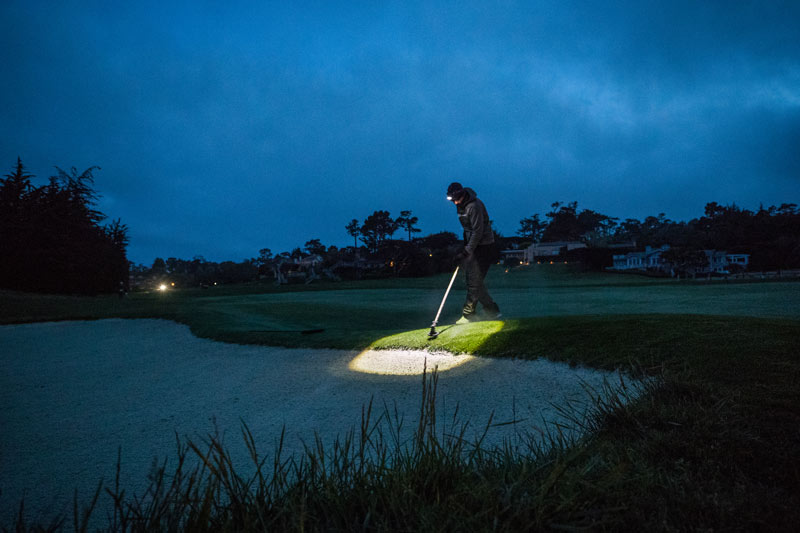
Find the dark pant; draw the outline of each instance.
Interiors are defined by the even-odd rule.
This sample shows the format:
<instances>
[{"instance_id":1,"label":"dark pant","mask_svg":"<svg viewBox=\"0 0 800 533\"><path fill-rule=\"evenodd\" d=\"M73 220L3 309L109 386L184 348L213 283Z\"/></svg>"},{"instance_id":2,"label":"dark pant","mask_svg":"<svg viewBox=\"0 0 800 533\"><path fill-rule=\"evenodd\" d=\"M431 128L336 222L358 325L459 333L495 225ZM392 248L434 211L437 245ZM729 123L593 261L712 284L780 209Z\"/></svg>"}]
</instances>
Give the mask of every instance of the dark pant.
<instances>
[{"instance_id":1,"label":"dark pant","mask_svg":"<svg viewBox=\"0 0 800 533\"><path fill-rule=\"evenodd\" d=\"M484 280L491 264L497 260L497 255L495 245L491 244L477 247L474 253L464 261L463 266L466 276L467 296L462 313L464 317L470 317L476 313L478 303L482 304L485 312L489 315L495 315L499 312L499 308L490 295L484 284Z\"/></svg>"}]
</instances>

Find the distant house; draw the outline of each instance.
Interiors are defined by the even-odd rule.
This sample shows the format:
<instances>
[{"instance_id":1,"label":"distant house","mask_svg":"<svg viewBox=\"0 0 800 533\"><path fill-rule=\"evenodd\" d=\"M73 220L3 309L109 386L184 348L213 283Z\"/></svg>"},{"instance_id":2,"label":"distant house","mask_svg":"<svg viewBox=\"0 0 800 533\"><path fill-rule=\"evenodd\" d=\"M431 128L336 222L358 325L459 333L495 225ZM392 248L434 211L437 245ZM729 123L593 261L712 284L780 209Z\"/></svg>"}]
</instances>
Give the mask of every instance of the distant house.
<instances>
[{"instance_id":1,"label":"distant house","mask_svg":"<svg viewBox=\"0 0 800 533\"><path fill-rule=\"evenodd\" d=\"M587 248L585 243L578 241L557 241L555 242L550 242L534 243L523 251L522 260L527 263L533 262L540 258L550 258L561 255L575 249Z\"/></svg>"},{"instance_id":2,"label":"distant house","mask_svg":"<svg viewBox=\"0 0 800 533\"><path fill-rule=\"evenodd\" d=\"M746 270L749 263L749 254L744 254L738 253L736 254L727 254L727 257L729 265L738 265L741 269Z\"/></svg>"},{"instance_id":3,"label":"distant house","mask_svg":"<svg viewBox=\"0 0 800 533\"><path fill-rule=\"evenodd\" d=\"M632 270L643 270L665 272L673 274L673 265L664 259L662 254L669 249L669 245L664 245L658 248L647 246L644 251L637 251L624 254L617 254L613 256L613 266L608 269L621 271ZM731 266L735 265L744 271L749 263L749 254L730 254L724 251L712 250L703 250L708 263L702 267L690 269L692 274L708 274L712 273L725 274L730 273Z\"/></svg>"},{"instance_id":4,"label":"distant house","mask_svg":"<svg viewBox=\"0 0 800 533\"><path fill-rule=\"evenodd\" d=\"M724 274L729 274L732 266L742 270L746 270L749 263L749 254L735 253L737 254L730 254L724 251L710 250L704 250L708 263L705 267L698 269L696 273L705 274L713 273Z\"/></svg>"},{"instance_id":5,"label":"distant house","mask_svg":"<svg viewBox=\"0 0 800 533\"><path fill-rule=\"evenodd\" d=\"M505 263L517 262L521 263L525 261L525 249L508 249L500 252L502 259Z\"/></svg>"},{"instance_id":6,"label":"distant house","mask_svg":"<svg viewBox=\"0 0 800 533\"><path fill-rule=\"evenodd\" d=\"M296 264L306 267L312 267L323 262L323 257L317 254L313 254L302 258Z\"/></svg>"},{"instance_id":7,"label":"distant house","mask_svg":"<svg viewBox=\"0 0 800 533\"><path fill-rule=\"evenodd\" d=\"M698 269L697 268L697 273L709 273L713 272L718 273L727 273L728 271L727 252L715 250L703 250L707 259L707 265Z\"/></svg>"},{"instance_id":8,"label":"distant house","mask_svg":"<svg viewBox=\"0 0 800 533\"><path fill-rule=\"evenodd\" d=\"M296 260L289 260L279 259L273 267L273 270L277 284L309 283L318 277L316 270L324 261L321 255L313 254Z\"/></svg>"},{"instance_id":9,"label":"distant house","mask_svg":"<svg viewBox=\"0 0 800 533\"><path fill-rule=\"evenodd\" d=\"M669 245L664 245L658 248L647 246L644 251L629 252L624 254L615 254L613 257L613 266L609 268L612 270L648 270L667 271L669 264L663 259L662 254L669 249Z\"/></svg>"}]
</instances>

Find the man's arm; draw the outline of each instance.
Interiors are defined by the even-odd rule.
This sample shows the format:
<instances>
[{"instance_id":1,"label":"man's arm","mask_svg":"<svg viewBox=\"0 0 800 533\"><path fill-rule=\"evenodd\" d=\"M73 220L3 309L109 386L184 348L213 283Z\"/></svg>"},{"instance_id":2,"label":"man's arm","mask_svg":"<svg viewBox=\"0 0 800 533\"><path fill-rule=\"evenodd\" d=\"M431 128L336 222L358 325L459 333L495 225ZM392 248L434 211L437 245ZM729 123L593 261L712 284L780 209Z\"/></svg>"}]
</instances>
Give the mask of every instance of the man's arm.
<instances>
[{"instance_id":1,"label":"man's arm","mask_svg":"<svg viewBox=\"0 0 800 533\"><path fill-rule=\"evenodd\" d=\"M472 231L470 238L465 247L465 251L468 255L474 253L482 238L487 222L483 214L485 212L483 211L477 201L472 203L471 208L466 211L469 218Z\"/></svg>"}]
</instances>

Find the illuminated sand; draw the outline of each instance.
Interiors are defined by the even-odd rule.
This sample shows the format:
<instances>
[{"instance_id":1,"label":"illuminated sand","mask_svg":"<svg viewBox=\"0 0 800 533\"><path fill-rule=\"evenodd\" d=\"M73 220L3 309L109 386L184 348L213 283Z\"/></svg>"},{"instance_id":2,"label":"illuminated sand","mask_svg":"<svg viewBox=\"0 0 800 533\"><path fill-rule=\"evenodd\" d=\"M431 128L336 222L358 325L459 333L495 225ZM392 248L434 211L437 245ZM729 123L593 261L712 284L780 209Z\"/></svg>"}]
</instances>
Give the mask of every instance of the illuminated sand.
<instances>
[{"instance_id":1,"label":"illuminated sand","mask_svg":"<svg viewBox=\"0 0 800 533\"><path fill-rule=\"evenodd\" d=\"M389 350L367 350L359 354L349 363L348 368L354 371L372 374L389 375L420 375L427 370L431 370L435 368L440 372L447 371L467 363L479 362L476 357L468 355L457 355L441 352L426 352L415 350L403 350L391 349Z\"/></svg>"},{"instance_id":2,"label":"illuminated sand","mask_svg":"<svg viewBox=\"0 0 800 533\"><path fill-rule=\"evenodd\" d=\"M558 418L551 405L585 401L587 397L582 382L598 389L605 378L618 379L615 375L540 360L526 361L395 350L387 352L289 349L225 344L194 337L186 326L163 320L105 320L0 326L0 525L8 525L11 510L25 491L27 508L35 514L44 509L46 517L70 504L74 488L87 498L101 477L112 483L118 450L122 446L123 485L139 492L154 459L175 457L175 434L199 440L218 428L235 457L246 457L240 434L241 420L247 423L262 453L269 454L285 424L287 452L299 452L317 431L325 443L359 425L363 405L373 399L375 418L387 407L403 416L405 427L414 427L419 408L422 366L439 368L437 420L450 420L458 403L460 419L470 421L468 437L480 434L493 411L495 422L522 421L489 429L488 444L514 438L514 429L536 433L544 420L553 421Z\"/></svg>"}]
</instances>

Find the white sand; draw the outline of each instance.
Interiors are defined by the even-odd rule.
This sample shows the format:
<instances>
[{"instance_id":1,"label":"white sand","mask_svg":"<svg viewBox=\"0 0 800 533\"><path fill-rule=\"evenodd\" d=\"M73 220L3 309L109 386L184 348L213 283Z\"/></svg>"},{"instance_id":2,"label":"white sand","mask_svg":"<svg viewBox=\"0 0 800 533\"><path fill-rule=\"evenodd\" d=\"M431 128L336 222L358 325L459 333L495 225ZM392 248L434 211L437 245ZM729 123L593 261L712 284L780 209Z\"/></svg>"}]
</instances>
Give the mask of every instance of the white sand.
<instances>
[{"instance_id":1,"label":"white sand","mask_svg":"<svg viewBox=\"0 0 800 533\"><path fill-rule=\"evenodd\" d=\"M133 490L140 490L155 458L175 457L175 434L199 440L213 431L216 424L235 453L245 453L240 436L241 420L247 423L262 453L270 453L284 424L287 429L287 450L296 452L318 432L325 442L359 424L362 406L373 398L376 412L396 404L408 427L414 427L419 409L422 361L427 357L428 368L439 365L438 419L449 419L457 403L463 420L469 420L475 433L481 431L493 412L496 423L511 420L514 415L524 423L491 428L491 443L513 437L514 428L535 432L544 420L558 420L552 405L586 401L587 395L581 383L599 389L605 377L618 382L617 375L540 360L529 361L404 352L358 354L352 351L292 349L224 344L194 337L186 326L163 320L112 320L0 326L0 524L11 525L9 516L23 493L32 516L50 516L70 505L74 489L87 498L101 477L113 482L118 449L122 447L123 482Z\"/></svg>"}]
</instances>

